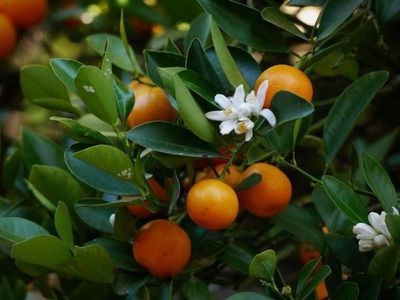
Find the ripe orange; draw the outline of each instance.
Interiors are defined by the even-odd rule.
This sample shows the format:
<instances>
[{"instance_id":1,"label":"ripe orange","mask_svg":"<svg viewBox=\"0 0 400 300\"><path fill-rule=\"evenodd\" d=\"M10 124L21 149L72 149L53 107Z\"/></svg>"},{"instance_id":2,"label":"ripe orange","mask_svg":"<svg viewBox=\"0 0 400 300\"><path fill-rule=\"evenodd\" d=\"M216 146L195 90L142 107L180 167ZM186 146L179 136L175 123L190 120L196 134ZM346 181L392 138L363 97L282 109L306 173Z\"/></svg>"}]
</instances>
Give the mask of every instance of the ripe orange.
<instances>
[{"instance_id":1,"label":"ripe orange","mask_svg":"<svg viewBox=\"0 0 400 300\"><path fill-rule=\"evenodd\" d=\"M194 161L194 167L197 168L204 168L209 167L209 163L210 163L215 166L215 165L227 163L230 159L220 158L213 158L207 159L203 158ZM231 154L230 150L233 150L237 147L234 145L228 145L227 147L223 147L216 151L222 156L231 158L232 156L232 152Z\"/></svg>"},{"instance_id":2,"label":"ripe orange","mask_svg":"<svg viewBox=\"0 0 400 300\"><path fill-rule=\"evenodd\" d=\"M128 208L132 215L142 219L149 218L155 215L155 213L151 212L150 207L151 209L151 205L147 200L143 200L141 204L137 204L129 205ZM154 177L150 177L147 181L148 184L151 190L156 197L160 202L167 203L169 202L168 196L166 192L162 186L156 181Z\"/></svg>"},{"instance_id":3,"label":"ripe orange","mask_svg":"<svg viewBox=\"0 0 400 300\"><path fill-rule=\"evenodd\" d=\"M0 0L0 11L9 16L17 28L26 29L35 25L41 22L44 18L47 13L48 8L46 0Z\"/></svg>"},{"instance_id":4,"label":"ripe orange","mask_svg":"<svg viewBox=\"0 0 400 300\"><path fill-rule=\"evenodd\" d=\"M242 178L244 179L255 173L261 174L262 178L258 184L247 189L243 190L238 193L240 202L241 205L251 213L260 217L270 217L276 215L286 208L290 200L292 193L292 186L290 181L286 175L281 170L274 166L264 163L256 163L247 168L242 174Z\"/></svg>"},{"instance_id":5,"label":"ripe orange","mask_svg":"<svg viewBox=\"0 0 400 300\"><path fill-rule=\"evenodd\" d=\"M6 58L13 50L14 49L16 44L17 36L16 30L9 17L1 13L0 14L0 59Z\"/></svg>"},{"instance_id":6,"label":"ripe orange","mask_svg":"<svg viewBox=\"0 0 400 300\"><path fill-rule=\"evenodd\" d=\"M260 75L256 81L255 86L255 90L256 92L263 81L268 80L269 82L269 87L266 96L264 106L266 108L270 107L271 100L276 93L280 91L288 91L301 97L310 102L312 101L313 91L312 83L307 75L300 70L294 67L287 65L276 65L267 69Z\"/></svg>"},{"instance_id":7,"label":"ripe orange","mask_svg":"<svg viewBox=\"0 0 400 300\"><path fill-rule=\"evenodd\" d=\"M133 253L137 262L149 271L154 276L162 278L173 276L183 271L190 258L191 250L191 243L189 238L185 231L176 224L166 220L158 219L145 224L138 232L134 240L133 247Z\"/></svg>"},{"instance_id":8,"label":"ripe orange","mask_svg":"<svg viewBox=\"0 0 400 300\"><path fill-rule=\"evenodd\" d=\"M234 188L240 183L242 179L242 175L236 165L230 165L225 174L223 181L224 182L233 188ZM207 168L207 174L206 178L216 179L217 177L216 175L211 168ZM220 164L216 166L215 165L215 169L219 175L222 174L224 168L226 164Z\"/></svg>"},{"instance_id":9,"label":"ripe orange","mask_svg":"<svg viewBox=\"0 0 400 300\"><path fill-rule=\"evenodd\" d=\"M300 245L299 250L300 254L300 258L303 264L305 264L312 260L317 258L321 256L320 252L306 242L302 242Z\"/></svg>"},{"instance_id":10,"label":"ripe orange","mask_svg":"<svg viewBox=\"0 0 400 300\"><path fill-rule=\"evenodd\" d=\"M217 179L204 179L193 185L189 191L186 200L187 211L191 219L198 225L210 230L217 230L227 228L234 222L239 210L239 205L237 196L234 190L228 185Z\"/></svg>"},{"instance_id":11,"label":"ripe orange","mask_svg":"<svg viewBox=\"0 0 400 300\"><path fill-rule=\"evenodd\" d=\"M145 84L149 81L148 79L140 80L145 82L145 83L134 81L129 85L134 91L135 95L135 101L134 106L126 121L128 126L132 128L144 123L152 121L172 121L176 116L176 112L169 102L166 94L161 88Z\"/></svg>"},{"instance_id":12,"label":"ripe orange","mask_svg":"<svg viewBox=\"0 0 400 300\"><path fill-rule=\"evenodd\" d=\"M319 283L316 289L317 297L318 300L321 300L328 299L329 295L326 286L325 281L323 281Z\"/></svg>"}]
</instances>

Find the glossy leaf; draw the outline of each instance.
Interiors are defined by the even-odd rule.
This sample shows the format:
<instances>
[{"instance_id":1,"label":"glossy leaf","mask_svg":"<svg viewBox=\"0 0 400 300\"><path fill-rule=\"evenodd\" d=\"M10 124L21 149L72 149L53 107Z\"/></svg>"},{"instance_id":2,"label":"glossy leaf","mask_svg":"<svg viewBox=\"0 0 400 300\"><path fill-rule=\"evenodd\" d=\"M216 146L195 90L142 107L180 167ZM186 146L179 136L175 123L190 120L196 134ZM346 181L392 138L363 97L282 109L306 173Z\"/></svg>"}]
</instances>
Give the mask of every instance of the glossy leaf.
<instances>
[{"instance_id":1,"label":"glossy leaf","mask_svg":"<svg viewBox=\"0 0 400 300\"><path fill-rule=\"evenodd\" d=\"M189 31L188 32L185 39L185 43L186 49L189 49L190 44L191 44L194 39L198 39L202 45L206 46L210 33L210 15L205 13L203 13L199 15L191 22Z\"/></svg>"},{"instance_id":2,"label":"glossy leaf","mask_svg":"<svg viewBox=\"0 0 400 300\"><path fill-rule=\"evenodd\" d=\"M75 202L75 210L78 216L87 224L94 229L109 233L113 233L113 228L109 221L110 216L115 212L115 208L111 207L93 207L87 205L94 204L102 204L107 202L97 199L83 199Z\"/></svg>"},{"instance_id":3,"label":"glossy leaf","mask_svg":"<svg viewBox=\"0 0 400 300\"><path fill-rule=\"evenodd\" d=\"M18 217L0 217L0 237L13 243L22 241L38 235L49 235L48 231L41 226L27 219L22 218Z\"/></svg>"},{"instance_id":4,"label":"glossy leaf","mask_svg":"<svg viewBox=\"0 0 400 300\"><path fill-rule=\"evenodd\" d=\"M352 129L355 125L359 117L375 95L388 79L388 73L383 71L369 73L361 77L354 82L343 91L336 101L327 118L323 134L325 146L327 164L330 164L333 160Z\"/></svg>"},{"instance_id":5,"label":"glossy leaf","mask_svg":"<svg viewBox=\"0 0 400 300\"><path fill-rule=\"evenodd\" d=\"M117 271L113 281L113 291L118 295L125 295L129 294L138 290L142 287L149 281L150 277L151 276L145 276L142 274L135 274L121 271Z\"/></svg>"},{"instance_id":6,"label":"glossy leaf","mask_svg":"<svg viewBox=\"0 0 400 300\"><path fill-rule=\"evenodd\" d=\"M330 267L326 265L323 265L315 274L312 279L308 282L304 288L302 293L300 294L298 299L307 299L308 296L316 289L320 282L330 275L331 271Z\"/></svg>"},{"instance_id":7,"label":"glossy leaf","mask_svg":"<svg viewBox=\"0 0 400 300\"><path fill-rule=\"evenodd\" d=\"M383 287L387 287L392 281L396 273L397 268L398 264L398 260L397 257L399 253L399 249L398 246L390 246L379 249L371 261L368 269L368 273L378 276L383 278Z\"/></svg>"},{"instance_id":8,"label":"glossy leaf","mask_svg":"<svg viewBox=\"0 0 400 300\"><path fill-rule=\"evenodd\" d=\"M219 157L220 155L211 148L208 143L205 142L198 138L188 130L184 128L168 122L150 122L132 129L128 132L127 137L134 142L142 146L157 152L165 153L175 155L193 157Z\"/></svg>"},{"instance_id":9,"label":"glossy leaf","mask_svg":"<svg viewBox=\"0 0 400 300\"><path fill-rule=\"evenodd\" d=\"M249 274L256 277L261 278L269 282L274 282L274 276L276 268L277 262L277 257L274 251L270 249L256 255L253 259L250 265L249 270Z\"/></svg>"},{"instance_id":10,"label":"glossy leaf","mask_svg":"<svg viewBox=\"0 0 400 300\"><path fill-rule=\"evenodd\" d=\"M71 219L68 208L64 203L60 201L55 212L55 226L58 234L62 241L66 243L66 245L72 248L74 244Z\"/></svg>"},{"instance_id":11,"label":"glossy leaf","mask_svg":"<svg viewBox=\"0 0 400 300\"><path fill-rule=\"evenodd\" d=\"M306 263L302 268L298 276L298 281L296 289L296 295L301 295L299 294L303 293L305 287L310 278L320 263L321 261L321 256L317 258L312 260Z\"/></svg>"},{"instance_id":12,"label":"glossy leaf","mask_svg":"<svg viewBox=\"0 0 400 300\"><path fill-rule=\"evenodd\" d=\"M72 256L66 245L62 241L57 238L53 236L47 235L39 235L31 238L17 243L13 245L11 256L18 261L36 265L53 269L60 267L70 262L71 262Z\"/></svg>"},{"instance_id":13,"label":"glossy leaf","mask_svg":"<svg viewBox=\"0 0 400 300\"><path fill-rule=\"evenodd\" d=\"M185 85L182 80L179 76L175 75L174 80L175 94L175 98L178 106L178 110L180 114L180 118L184 121L185 125L197 136L201 139L211 144L216 139L216 135L215 131L199 106L192 96L190 92Z\"/></svg>"},{"instance_id":14,"label":"glossy leaf","mask_svg":"<svg viewBox=\"0 0 400 300\"><path fill-rule=\"evenodd\" d=\"M244 190L252 187L256 185L262 180L262 176L260 174L256 173L254 173L247 177L242 180L235 188L236 191Z\"/></svg>"},{"instance_id":15,"label":"glossy leaf","mask_svg":"<svg viewBox=\"0 0 400 300\"><path fill-rule=\"evenodd\" d=\"M350 16L361 4L364 0L355 0L351 1L343 0L329 0L322 11L321 20L319 26L317 38L321 40L327 37L331 34Z\"/></svg>"},{"instance_id":16,"label":"glossy leaf","mask_svg":"<svg viewBox=\"0 0 400 300\"><path fill-rule=\"evenodd\" d=\"M392 20L400 11L400 2L395 0L384 0L382 1L376 1L376 10L377 16L380 21L384 23L386 23Z\"/></svg>"},{"instance_id":17,"label":"glossy leaf","mask_svg":"<svg viewBox=\"0 0 400 300\"><path fill-rule=\"evenodd\" d=\"M222 261L232 268L244 274L249 274L249 269L250 265L253 260L254 256L257 254L257 250L247 244L242 242L236 241L228 246L224 252L221 256Z\"/></svg>"},{"instance_id":18,"label":"glossy leaf","mask_svg":"<svg viewBox=\"0 0 400 300\"><path fill-rule=\"evenodd\" d=\"M85 66L80 68L77 77L73 80L78 94L91 112L100 119L109 124L116 125L118 117L116 98L112 84L112 83L100 69L92 66Z\"/></svg>"},{"instance_id":19,"label":"glossy leaf","mask_svg":"<svg viewBox=\"0 0 400 300\"><path fill-rule=\"evenodd\" d=\"M234 1L204 0L199 0L200 3L207 12L212 15L218 24L225 32L242 43L246 45L262 51L285 52L286 48L280 34L276 29L276 27L263 20L259 11Z\"/></svg>"},{"instance_id":20,"label":"glossy leaf","mask_svg":"<svg viewBox=\"0 0 400 300\"><path fill-rule=\"evenodd\" d=\"M235 88L239 86L239 85L243 85L246 91L249 92L250 88L237 66L232 56L229 51L221 32L218 27L214 20L211 17L211 32L215 50L219 61L222 68L227 78L231 85Z\"/></svg>"},{"instance_id":21,"label":"glossy leaf","mask_svg":"<svg viewBox=\"0 0 400 300\"><path fill-rule=\"evenodd\" d=\"M385 217L385 222L394 241L399 244L400 242L400 216L398 215L394 215L390 213Z\"/></svg>"},{"instance_id":22,"label":"glossy leaf","mask_svg":"<svg viewBox=\"0 0 400 300\"><path fill-rule=\"evenodd\" d=\"M135 221L132 217L132 215L126 207L118 207L115 213L115 219L113 229L115 239L121 241L126 241L131 239L135 234L136 230Z\"/></svg>"},{"instance_id":23,"label":"glossy leaf","mask_svg":"<svg viewBox=\"0 0 400 300\"><path fill-rule=\"evenodd\" d=\"M50 60L50 65L53 71L58 78L69 90L75 94L77 94L74 83L74 80L77 75L79 70L84 64L72 59L68 59L56 58Z\"/></svg>"},{"instance_id":24,"label":"glossy leaf","mask_svg":"<svg viewBox=\"0 0 400 300\"><path fill-rule=\"evenodd\" d=\"M373 158L367 154L363 152L362 159L362 167L365 179L368 184L377 196L384 210L388 212L392 212L392 207L397 207L397 194L393 184L389 176L381 164Z\"/></svg>"},{"instance_id":25,"label":"glossy leaf","mask_svg":"<svg viewBox=\"0 0 400 300\"><path fill-rule=\"evenodd\" d=\"M190 279L182 283L182 292L186 299L207 300L211 299L211 294L208 288L208 285L202 281L194 277L191 277Z\"/></svg>"},{"instance_id":26,"label":"glossy leaf","mask_svg":"<svg viewBox=\"0 0 400 300\"><path fill-rule=\"evenodd\" d=\"M300 240L304 240L308 242L319 250L322 251L324 247L324 237L322 233L316 223L316 220L303 208L297 205L291 204L282 212L273 218L273 221L283 228L287 231L297 236Z\"/></svg>"},{"instance_id":27,"label":"glossy leaf","mask_svg":"<svg viewBox=\"0 0 400 300\"><path fill-rule=\"evenodd\" d=\"M276 26L304 40L307 40L307 38L293 23L288 17L277 8L273 7L267 7L262 10L261 14L263 18L263 19Z\"/></svg>"},{"instance_id":28,"label":"glossy leaf","mask_svg":"<svg viewBox=\"0 0 400 300\"><path fill-rule=\"evenodd\" d=\"M79 159L74 157L75 153L85 149L85 147L80 144L76 144L71 146L65 153L65 160L68 167L72 174L76 176L80 180L85 183L100 191L111 194L118 195L138 195L139 193L136 187L132 182L124 180Z\"/></svg>"},{"instance_id":29,"label":"glossy leaf","mask_svg":"<svg viewBox=\"0 0 400 300\"><path fill-rule=\"evenodd\" d=\"M227 298L226 300L273 300L274 298L261 294L253 292L239 292L241 293L237 293Z\"/></svg>"},{"instance_id":30,"label":"glossy leaf","mask_svg":"<svg viewBox=\"0 0 400 300\"><path fill-rule=\"evenodd\" d=\"M355 300L359 299L358 297L359 293L359 289L357 284L352 282L343 282L335 289L332 295L332 300L339 300L343 299L350 300Z\"/></svg>"},{"instance_id":31,"label":"glossy leaf","mask_svg":"<svg viewBox=\"0 0 400 300\"><path fill-rule=\"evenodd\" d=\"M132 110L134 103L134 92L130 89L129 89L127 85L118 79L119 78L114 77L113 83L114 91L116 96L118 113L121 120L125 120L128 116Z\"/></svg>"},{"instance_id":32,"label":"glossy leaf","mask_svg":"<svg viewBox=\"0 0 400 300\"><path fill-rule=\"evenodd\" d=\"M347 217L350 221L354 224L361 222L367 222L367 212L366 208L360 199L351 187L347 184L331 176L324 176L322 179L323 186L330 199Z\"/></svg>"}]
</instances>

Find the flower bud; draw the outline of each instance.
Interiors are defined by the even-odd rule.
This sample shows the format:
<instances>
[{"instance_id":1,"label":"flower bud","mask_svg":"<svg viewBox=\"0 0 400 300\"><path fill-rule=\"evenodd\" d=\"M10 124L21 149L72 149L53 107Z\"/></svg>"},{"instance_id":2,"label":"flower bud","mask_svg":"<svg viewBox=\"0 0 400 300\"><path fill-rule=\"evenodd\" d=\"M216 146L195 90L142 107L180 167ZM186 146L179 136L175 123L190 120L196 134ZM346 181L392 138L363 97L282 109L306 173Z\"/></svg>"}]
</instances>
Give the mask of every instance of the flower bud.
<instances>
[{"instance_id":1,"label":"flower bud","mask_svg":"<svg viewBox=\"0 0 400 300\"><path fill-rule=\"evenodd\" d=\"M384 247L385 246L389 246L390 244L388 239L385 235L381 234L379 235L377 235L373 240L373 245L378 248Z\"/></svg>"},{"instance_id":2,"label":"flower bud","mask_svg":"<svg viewBox=\"0 0 400 300\"><path fill-rule=\"evenodd\" d=\"M360 240L358 244L359 246L359 251L362 252L367 252L373 250L374 248L372 240Z\"/></svg>"},{"instance_id":3,"label":"flower bud","mask_svg":"<svg viewBox=\"0 0 400 300\"><path fill-rule=\"evenodd\" d=\"M357 223L353 228L353 233L357 234L357 239L372 239L378 234L370 225L363 223Z\"/></svg>"},{"instance_id":4,"label":"flower bud","mask_svg":"<svg viewBox=\"0 0 400 300\"><path fill-rule=\"evenodd\" d=\"M109 220L110 224L113 226L114 226L115 220L115 214L111 214Z\"/></svg>"},{"instance_id":5,"label":"flower bud","mask_svg":"<svg viewBox=\"0 0 400 300\"><path fill-rule=\"evenodd\" d=\"M399 215L399 211L394 207L392 207L393 214L395 215Z\"/></svg>"}]
</instances>

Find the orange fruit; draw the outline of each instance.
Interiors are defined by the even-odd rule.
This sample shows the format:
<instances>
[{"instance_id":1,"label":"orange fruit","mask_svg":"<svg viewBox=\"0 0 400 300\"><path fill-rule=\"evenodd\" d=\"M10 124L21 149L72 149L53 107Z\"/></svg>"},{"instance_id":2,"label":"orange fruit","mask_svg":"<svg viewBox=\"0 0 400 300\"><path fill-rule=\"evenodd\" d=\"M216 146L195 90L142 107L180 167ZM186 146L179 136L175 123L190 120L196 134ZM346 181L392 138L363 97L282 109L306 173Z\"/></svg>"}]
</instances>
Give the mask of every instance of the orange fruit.
<instances>
[{"instance_id":1,"label":"orange fruit","mask_svg":"<svg viewBox=\"0 0 400 300\"><path fill-rule=\"evenodd\" d=\"M325 281L323 281L319 283L316 289L317 297L318 300L328 299L329 295L326 286Z\"/></svg>"},{"instance_id":2,"label":"orange fruit","mask_svg":"<svg viewBox=\"0 0 400 300\"><path fill-rule=\"evenodd\" d=\"M270 217L276 215L286 208L289 203L292 193L292 186L288 177L278 168L272 165L264 163L257 163L250 166L243 172L242 177L244 179L255 173L259 173L262 177L261 181L257 184L247 189L238 192L240 203L243 207L251 213L260 217Z\"/></svg>"},{"instance_id":3,"label":"orange fruit","mask_svg":"<svg viewBox=\"0 0 400 300\"><path fill-rule=\"evenodd\" d=\"M133 90L135 94L135 102L132 110L126 120L128 127L132 128L144 123L152 121L173 121L177 114L177 113L168 100L166 93L159 87L148 85L149 79L140 79L146 83L143 83L138 81L134 81L129 85Z\"/></svg>"},{"instance_id":4,"label":"orange fruit","mask_svg":"<svg viewBox=\"0 0 400 300\"><path fill-rule=\"evenodd\" d=\"M288 91L310 102L312 101L313 89L311 81L305 73L298 69L294 67L287 65L282 64L273 66L267 69L260 75L256 81L255 86L255 90L256 92L263 81L268 80L269 82L269 87L265 99L264 108L270 107L271 100L276 93L280 91Z\"/></svg>"},{"instance_id":5,"label":"orange fruit","mask_svg":"<svg viewBox=\"0 0 400 300\"><path fill-rule=\"evenodd\" d=\"M302 242L300 245L299 250L300 254L300 258L303 263L304 264L308 263L308 262L321 256L320 252L318 251L313 247L307 243L306 242Z\"/></svg>"},{"instance_id":6,"label":"orange fruit","mask_svg":"<svg viewBox=\"0 0 400 300\"><path fill-rule=\"evenodd\" d=\"M12 22L9 17L1 13L0 14L0 59L5 58L12 52L15 47L17 39L17 35L16 30Z\"/></svg>"},{"instance_id":7,"label":"orange fruit","mask_svg":"<svg viewBox=\"0 0 400 300\"><path fill-rule=\"evenodd\" d=\"M227 170L224 177L223 182L224 182L233 188L234 188L240 183L242 179L242 175L239 170L239 168L235 165L230 165ZM209 167L207 170L207 178L215 179L217 178L216 174ZM215 170L219 175L222 174L224 168L226 164L220 164L216 166L215 165Z\"/></svg>"},{"instance_id":8,"label":"orange fruit","mask_svg":"<svg viewBox=\"0 0 400 300\"><path fill-rule=\"evenodd\" d=\"M227 228L234 222L239 210L239 205L237 196L234 190L227 184L217 179L204 179L194 184L189 191L186 200L187 211L190 218L198 225L210 230L217 230Z\"/></svg>"},{"instance_id":9,"label":"orange fruit","mask_svg":"<svg viewBox=\"0 0 400 300\"><path fill-rule=\"evenodd\" d=\"M136 261L153 275L160 278L171 277L183 271L190 258L191 250L191 243L189 238L185 231L176 224L167 220L158 219L145 224L138 232L133 243L133 253Z\"/></svg>"},{"instance_id":10,"label":"orange fruit","mask_svg":"<svg viewBox=\"0 0 400 300\"><path fill-rule=\"evenodd\" d=\"M48 7L46 0L0 0L0 11L9 16L17 28L26 29L38 24L43 20L47 13Z\"/></svg>"},{"instance_id":11,"label":"orange fruit","mask_svg":"<svg viewBox=\"0 0 400 300\"><path fill-rule=\"evenodd\" d=\"M132 215L142 219L149 218L155 215L155 213L151 212L151 205L147 200L143 200L142 203L138 204L129 205L128 208ZM164 188L156 181L154 177L147 178L147 182L151 190L158 200L163 203L169 203L168 195L167 194Z\"/></svg>"},{"instance_id":12,"label":"orange fruit","mask_svg":"<svg viewBox=\"0 0 400 300\"><path fill-rule=\"evenodd\" d=\"M210 162L213 165L224 164L228 163L229 159L221 158L211 158L209 159L203 158L196 160L193 163L195 168L204 168L209 167ZM228 145L228 146L220 148L220 149L216 151L221 155L225 157L231 158L232 156L232 152L231 154L230 150L235 150L236 146L234 145Z\"/></svg>"},{"instance_id":13,"label":"orange fruit","mask_svg":"<svg viewBox=\"0 0 400 300\"><path fill-rule=\"evenodd\" d=\"M134 32L137 37L145 37L150 36L152 35L153 25L140 19L134 17L129 20L129 24L130 24Z\"/></svg>"}]
</instances>

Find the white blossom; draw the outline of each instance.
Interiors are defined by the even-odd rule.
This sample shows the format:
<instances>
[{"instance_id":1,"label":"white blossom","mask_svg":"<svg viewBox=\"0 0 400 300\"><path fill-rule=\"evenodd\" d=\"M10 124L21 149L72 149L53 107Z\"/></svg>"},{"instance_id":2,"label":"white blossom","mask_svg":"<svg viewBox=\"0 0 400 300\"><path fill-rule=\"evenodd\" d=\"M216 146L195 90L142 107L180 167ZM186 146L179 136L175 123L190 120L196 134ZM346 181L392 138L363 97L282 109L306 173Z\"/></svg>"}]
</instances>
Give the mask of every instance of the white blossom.
<instances>
[{"instance_id":1,"label":"white blossom","mask_svg":"<svg viewBox=\"0 0 400 300\"><path fill-rule=\"evenodd\" d=\"M356 224L353 228L353 233L356 234L356 238L358 239L359 251L364 252L370 251L374 249L385 247L390 245L392 238L385 221L387 214L384 210L380 214L373 212L369 213L368 218L369 224L364 223L360 223ZM398 210L393 206L393 215L399 215Z\"/></svg>"},{"instance_id":2,"label":"white blossom","mask_svg":"<svg viewBox=\"0 0 400 300\"><path fill-rule=\"evenodd\" d=\"M249 141L253 135L254 122L251 119L252 115L256 117L261 116L267 120L271 126L276 126L276 118L272 111L268 109L263 109L265 98L269 85L268 81L264 81L259 88L256 95L253 90L246 96L243 85L239 85L236 89L234 94L231 98L221 94L217 94L214 100L221 108L221 110L207 112L206 116L208 119L222 122L219 126L220 132L223 135L230 134L233 130L236 134L245 136L245 141Z\"/></svg>"},{"instance_id":3,"label":"white blossom","mask_svg":"<svg viewBox=\"0 0 400 300\"><path fill-rule=\"evenodd\" d=\"M111 214L109 220L110 223L112 227L114 227L115 219L115 214Z\"/></svg>"}]
</instances>

